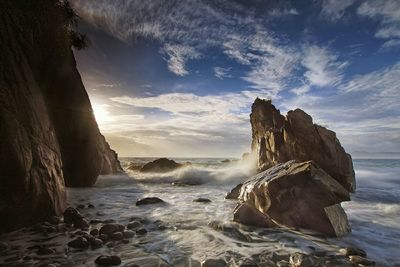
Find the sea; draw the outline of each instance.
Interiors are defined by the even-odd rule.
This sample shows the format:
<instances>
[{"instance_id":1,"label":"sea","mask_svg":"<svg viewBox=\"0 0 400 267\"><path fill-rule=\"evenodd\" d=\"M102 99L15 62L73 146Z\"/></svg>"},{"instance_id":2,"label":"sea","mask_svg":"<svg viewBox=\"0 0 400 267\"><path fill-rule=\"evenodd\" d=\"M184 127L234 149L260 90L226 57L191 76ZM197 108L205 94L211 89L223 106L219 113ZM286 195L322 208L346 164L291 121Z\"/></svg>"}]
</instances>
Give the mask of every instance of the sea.
<instances>
[{"instance_id":1,"label":"sea","mask_svg":"<svg viewBox=\"0 0 400 267\"><path fill-rule=\"evenodd\" d=\"M171 266L197 266L191 262L200 262L207 258L245 258L266 251L280 253L304 252L308 253L321 250L338 253L339 248L350 246L361 248L367 252L368 258L374 260L378 266L394 266L400 263L400 159L354 159L357 188L350 201L341 203L347 214L352 230L347 236L339 238L326 238L308 233L289 230L250 228L232 223L233 211L236 204L235 200L225 200L225 194L238 184L248 178L252 171L250 165L234 159L208 158L174 158L176 162L192 164L173 172L162 174L146 174L126 169L131 164L145 164L154 158L122 158L121 162L128 175L100 176L95 186L90 188L68 188L68 205L76 207L81 204L93 204L95 208L81 211L88 218L111 219L124 224L135 218L146 224L149 231L145 236L135 238L131 243L111 248L101 248L102 253L118 254L125 264L133 263L146 267L149 262L149 255ZM68 255L79 266L93 266L93 260L101 252L90 250ZM136 201L145 197L158 197L166 202L161 205L135 206ZM239 234L234 231L219 231L209 226L211 222L238 228ZM15 232L6 237L20 243L28 237L18 237L19 233ZM156 227L162 223L167 230L159 231L152 231L151 227ZM212 201L208 203L192 202L198 198L206 198Z\"/></svg>"}]
</instances>

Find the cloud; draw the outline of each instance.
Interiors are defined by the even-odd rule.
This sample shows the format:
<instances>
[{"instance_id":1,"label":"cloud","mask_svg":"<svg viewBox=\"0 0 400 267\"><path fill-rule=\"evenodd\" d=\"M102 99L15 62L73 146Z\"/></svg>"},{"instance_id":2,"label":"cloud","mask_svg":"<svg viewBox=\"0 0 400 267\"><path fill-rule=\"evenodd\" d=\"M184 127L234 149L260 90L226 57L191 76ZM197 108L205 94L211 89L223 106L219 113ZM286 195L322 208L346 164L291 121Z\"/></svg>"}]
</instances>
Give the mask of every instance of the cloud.
<instances>
[{"instance_id":1,"label":"cloud","mask_svg":"<svg viewBox=\"0 0 400 267\"><path fill-rule=\"evenodd\" d=\"M313 85L321 87L331 85L335 85L341 80L342 76L343 69L347 66L348 62L340 62L337 55L329 51L326 47L322 47L314 45L305 47L304 57L302 61L303 66L307 69L305 76L311 85Z\"/></svg>"},{"instance_id":2,"label":"cloud","mask_svg":"<svg viewBox=\"0 0 400 267\"><path fill-rule=\"evenodd\" d=\"M376 33L375 32L375 37L383 39L388 39L390 43L385 43L387 46L400 45L400 1L396 0L374 1L369 0L362 3L359 7L357 11L361 16L365 16L371 18L376 19L381 22Z\"/></svg>"},{"instance_id":3,"label":"cloud","mask_svg":"<svg viewBox=\"0 0 400 267\"><path fill-rule=\"evenodd\" d=\"M165 44L161 52L168 56L167 57L168 69L175 74L179 76L183 76L189 73L185 65L187 60L200 58L200 55L193 47L182 45Z\"/></svg>"},{"instance_id":4,"label":"cloud","mask_svg":"<svg viewBox=\"0 0 400 267\"><path fill-rule=\"evenodd\" d=\"M323 0L322 5L321 16L327 20L336 21L342 18L347 8L354 4L357 0L346 0L342 1L334 0Z\"/></svg>"},{"instance_id":5,"label":"cloud","mask_svg":"<svg viewBox=\"0 0 400 267\"><path fill-rule=\"evenodd\" d=\"M232 68L230 67L226 68L218 67L214 67L214 71L215 77L216 77L222 80L225 78L230 78L233 76L230 73L230 72Z\"/></svg>"}]
</instances>

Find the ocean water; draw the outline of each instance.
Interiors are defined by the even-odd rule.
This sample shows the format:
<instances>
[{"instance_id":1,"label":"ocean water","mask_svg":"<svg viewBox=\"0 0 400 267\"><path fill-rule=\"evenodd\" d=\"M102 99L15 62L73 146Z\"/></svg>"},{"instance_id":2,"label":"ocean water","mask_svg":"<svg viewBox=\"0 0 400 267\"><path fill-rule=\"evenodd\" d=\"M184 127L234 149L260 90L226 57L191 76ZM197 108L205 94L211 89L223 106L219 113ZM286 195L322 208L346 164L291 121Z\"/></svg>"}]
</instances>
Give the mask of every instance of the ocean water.
<instances>
[{"instance_id":1,"label":"ocean water","mask_svg":"<svg viewBox=\"0 0 400 267\"><path fill-rule=\"evenodd\" d=\"M236 185L247 178L252 172L250 166L239 161L222 162L223 159L203 158L174 159L180 163L191 162L192 165L167 174L146 174L127 170L127 176L101 176L93 188L68 188L68 205L73 206L90 203L94 205L95 209L85 209L81 211L87 218L112 219L126 225L132 217L140 219L149 231L147 235L134 238L131 243L116 246L112 248L104 247L96 251L88 250L82 252L59 254L77 266L93 266L93 261L98 255L111 253L120 255L124 264L135 263L141 266L156 266L151 263L151 259L173 266L192 266L193 261L201 261L206 258L229 258L237 264L244 258L267 251L287 254L296 251L310 253L316 250L324 250L336 255L341 246L355 246L366 250L369 258L377 262L379 266L392 266L400 262L400 160L354 160L357 183L356 193L352 195L352 201L342 204L347 213L352 229L350 234L342 238L325 238L305 233L272 229L260 229L242 226L232 222L232 211L236 203L232 200L225 200L224 196ZM32 238L22 230L1 238L5 240L11 240L23 248L22 244L29 243ZM158 197L164 200L167 204L136 206L135 202L142 197ZM150 158L122 158L121 163L125 168L131 163L141 164L154 160ZM218 231L208 226L212 220L229 227L233 227L237 231ZM52 246L60 246L60 252L65 246L65 235L49 241ZM192 200L202 197L210 199L211 203L199 203ZM156 227L161 224L167 229L159 232Z\"/></svg>"}]
</instances>

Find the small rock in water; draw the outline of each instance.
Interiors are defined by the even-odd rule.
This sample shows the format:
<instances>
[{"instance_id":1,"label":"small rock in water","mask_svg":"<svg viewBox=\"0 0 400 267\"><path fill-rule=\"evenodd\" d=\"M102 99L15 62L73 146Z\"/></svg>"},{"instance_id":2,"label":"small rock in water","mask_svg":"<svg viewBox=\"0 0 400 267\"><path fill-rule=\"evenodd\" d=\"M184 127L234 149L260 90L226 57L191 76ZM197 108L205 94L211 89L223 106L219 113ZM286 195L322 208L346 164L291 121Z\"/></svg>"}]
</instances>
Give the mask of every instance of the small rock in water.
<instances>
[{"instance_id":1,"label":"small rock in water","mask_svg":"<svg viewBox=\"0 0 400 267\"><path fill-rule=\"evenodd\" d=\"M136 206L152 204L164 203L165 202L161 199L157 197L147 197L142 199L141 199L136 202Z\"/></svg>"},{"instance_id":2,"label":"small rock in water","mask_svg":"<svg viewBox=\"0 0 400 267\"><path fill-rule=\"evenodd\" d=\"M109 240L108 235L104 234L100 234L99 236L99 240L100 239L104 242L108 240L108 238Z\"/></svg>"},{"instance_id":3,"label":"small rock in water","mask_svg":"<svg viewBox=\"0 0 400 267\"><path fill-rule=\"evenodd\" d=\"M134 229L140 227L141 225L139 222L135 221L131 222L127 225L128 230L129 229Z\"/></svg>"},{"instance_id":4,"label":"small rock in water","mask_svg":"<svg viewBox=\"0 0 400 267\"><path fill-rule=\"evenodd\" d=\"M299 267L305 267L314 266L314 262L312 258L312 257L302 253L294 253L294 254L290 256L290 263L292 266Z\"/></svg>"},{"instance_id":5,"label":"small rock in water","mask_svg":"<svg viewBox=\"0 0 400 267\"><path fill-rule=\"evenodd\" d=\"M194 199L193 202L207 203L211 202L211 200L206 198L196 198L198 199Z\"/></svg>"},{"instance_id":6,"label":"small rock in water","mask_svg":"<svg viewBox=\"0 0 400 267\"><path fill-rule=\"evenodd\" d=\"M75 224L75 223L80 221L83 217L78 210L75 209L71 207L68 207L64 212L64 222L67 224Z\"/></svg>"},{"instance_id":7,"label":"small rock in water","mask_svg":"<svg viewBox=\"0 0 400 267\"><path fill-rule=\"evenodd\" d=\"M134 237L135 233L133 231L129 230L125 230L124 232L123 230L123 236L126 238L130 238Z\"/></svg>"},{"instance_id":8,"label":"small rock in water","mask_svg":"<svg viewBox=\"0 0 400 267\"><path fill-rule=\"evenodd\" d=\"M120 265L122 261L121 261L120 257L119 257L115 255L111 255L113 256L99 256L95 261L95 263L101 266L113 266Z\"/></svg>"},{"instance_id":9,"label":"small rock in water","mask_svg":"<svg viewBox=\"0 0 400 267\"><path fill-rule=\"evenodd\" d=\"M374 266L375 264L375 262L367 259L363 257L356 255L352 255L354 256L349 256L349 260L353 263L364 266Z\"/></svg>"},{"instance_id":10,"label":"small rock in water","mask_svg":"<svg viewBox=\"0 0 400 267\"><path fill-rule=\"evenodd\" d=\"M147 230L143 228L136 230L136 234L139 235L145 235L147 232Z\"/></svg>"},{"instance_id":11,"label":"small rock in water","mask_svg":"<svg viewBox=\"0 0 400 267\"><path fill-rule=\"evenodd\" d=\"M122 240L124 237L122 232L116 232L110 235L110 239L117 241Z\"/></svg>"},{"instance_id":12,"label":"small rock in water","mask_svg":"<svg viewBox=\"0 0 400 267\"><path fill-rule=\"evenodd\" d=\"M86 238L82 237L79 237L69 242L68 245L70 247L80 249L87 249L89 247L89 243Z\"/></svg>"},{"instance_id":13,"label":"small rock in water","mask_svg":"<svg viewBox=\"0 0 400 267\"><path fill-rule=\"evenodd\" d=\"M37 250L36 254L39 255L49 255L54 253L55 251L53 249L45 247L41 247Z\"/></svg>"},{"instance_id":14,"label":"small rock in water","mask_svg":"<svg viewBox=\"0 0 400 267\"><path fill-rule=\"evenodd\" d=\"M95 236L99 235L99 230L95 228L96 229L92 229L90 232L90 235Z\"/></svg>"},{"instance_id":15,"label":"small rock in water","mask_svg":"<svg viewBox=\"0 0 400 267\"><path fill-rule=\"evenodd\" d=\"M79 220L74 223L74 227L77 228L84 229L89 228L89 224L87 220L83 218Z\"/></svg>"},{"instance_id":16,"label":"small rock in water","mask_svg":"<svg viewBox=\"0 0 400 267\"><path fill-rule=\"evenodd\" d=\"M94 208L96 207L92 204L88 204L88 208Z\"/></svg>"},{"instance_id":17,"label":"small rock in water","mask_svg":"<svg viewBox=\"0 0 400 267\"><path fill-rule=\"evenodd\" d=\"M102 234L110 235L116 232L118 232L123 231L125 227L123 225L119 224L112 223L108 223L108 224L103 225L100 230L99 233Z\"/></svg>"},{"instance_id":18,"label":"small rock in water","mask_svg":"<svg viewBox=\"0 0 400 267\"><path fill-rule=\"evenodd\" d=\"M201 267L224 267L228 266L226 262L222 259L206 259L201 263Z\"/></svg>"},{"instance_id":19,"label":"small rock in water","mask_svg":"<svg viewBox=\"0 0 400 267\"><path fill-rule=\"evenodd\" d=\"M103 242L102 240L97 238L94 238L90 240L91 249L92 248L98 248L103 246Z\"/></svg>"},{"instance_id":20,"label":"small rock in water","mask_svg":"<svg viewBox=\"0 0 400 267\"><path fill-rule=\"evenodd\" d=\"M367 255L365 251L361 249L353 247L347 247L339 250L340 253L346 256L350 256L355 255L363 257L366 257Z\"/></svg>"}]
</instances>

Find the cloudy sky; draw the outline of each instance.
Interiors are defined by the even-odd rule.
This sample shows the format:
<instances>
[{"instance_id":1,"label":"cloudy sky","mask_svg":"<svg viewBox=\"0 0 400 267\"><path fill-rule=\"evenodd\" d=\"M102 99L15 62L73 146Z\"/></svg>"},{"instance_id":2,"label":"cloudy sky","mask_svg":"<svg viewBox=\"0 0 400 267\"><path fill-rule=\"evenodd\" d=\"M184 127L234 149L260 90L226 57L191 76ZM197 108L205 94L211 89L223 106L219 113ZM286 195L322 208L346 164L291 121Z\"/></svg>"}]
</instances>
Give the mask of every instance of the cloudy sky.
<instances>
[{"instance_id":1,"label":"cloudy sky","mask_svg":"<svg viewBox=\"0 0 400 267\"><path fill-rule=\"evenodd\" d=\"M92 42L89 49L75 52L79 69L90 97L100 128L114 149L122 156L211 156L216 157L239 156L250 149L251 131L249 120L250 107L255 98L272 98L274 104L284 113L291 109L301 108L314 117L315 122L336 131L343 146L355 156L386 155L400 155L400 1L396 0L309 0L168 0L71 0L82 20L80 30L87 33Z\"/></svg>"}]
</instances>

